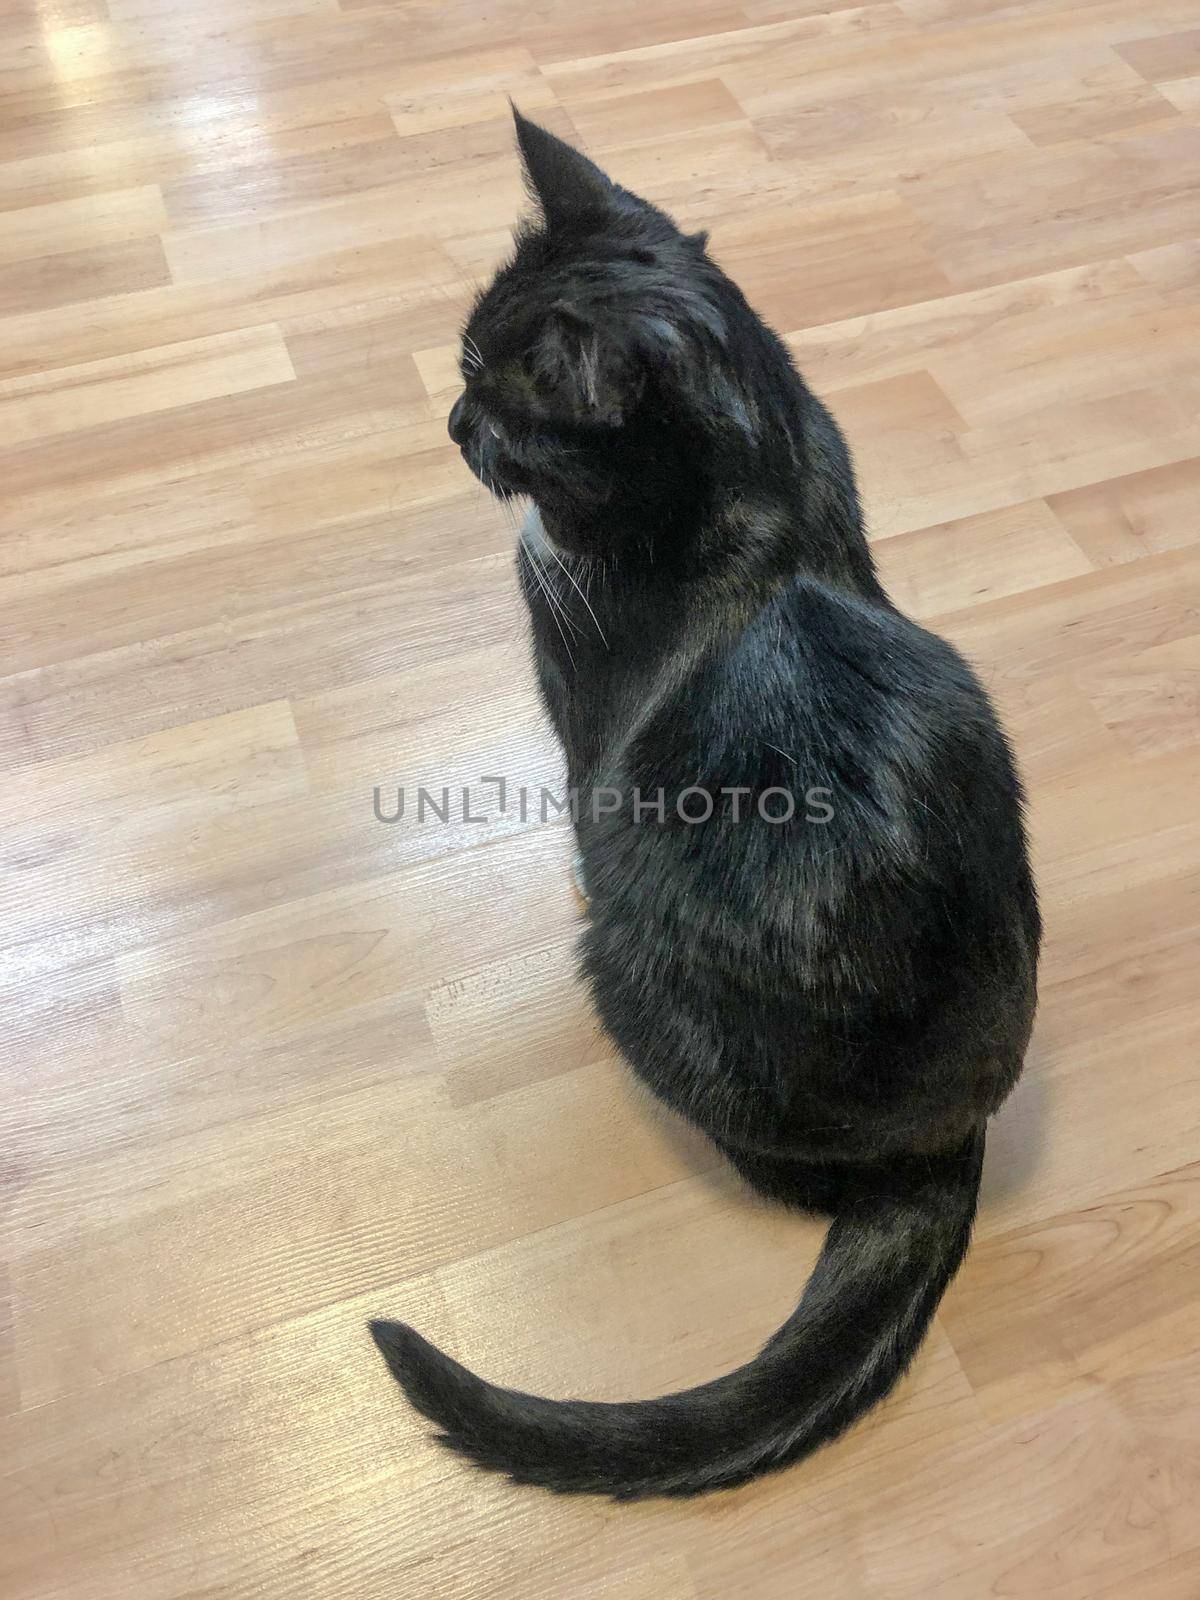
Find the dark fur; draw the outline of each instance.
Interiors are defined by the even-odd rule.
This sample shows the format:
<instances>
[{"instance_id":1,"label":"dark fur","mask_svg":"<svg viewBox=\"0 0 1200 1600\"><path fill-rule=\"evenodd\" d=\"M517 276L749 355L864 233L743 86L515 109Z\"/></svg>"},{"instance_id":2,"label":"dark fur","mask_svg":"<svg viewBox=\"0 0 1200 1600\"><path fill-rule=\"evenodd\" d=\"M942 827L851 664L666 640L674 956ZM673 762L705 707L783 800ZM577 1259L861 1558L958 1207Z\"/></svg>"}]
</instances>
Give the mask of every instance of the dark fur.
<instances>
[{"instance_id":1,"label":"dark fur","mask_svg":"<svg viewBox=\"0 0 1200 1600\"><path fill-rule=\"evenodd\" d=\"M987 1121L1017 1081L1032 1023L1040 929L1011 754L983 689L953 648L897 613L876 581L844 440L787 355L703 247L560 141L518 117L518 137L540 216L472 312L465 335L467 385L450 423L470 467L499 494L532 496L554 549L527 537L518 556L542 694L581 796L578 832L590 902L581 963L601 1019L636 1074L667 1104L704 1129L760 1193L834 1217L821 1257L795 1314L747 1366L696 1389L652 1401L614 1404L543 1399L489 1386L398 1323L374 1323L375 1338L407 1394L455 1449L522 1482L625 1497L694 1493L736 1483L799 1458L838 1434L890 1389L909 1362L969 1242ZM675 795L694 784L750 789L740 824L720 805L709 823L634 821L631 793ZM769 825L752 808L767 787L829 789L832 820ZM593 819L587 796L598 785L623 792L621 811ZM551 613L547 584L568 617Z\"/></svg>"}]
</instances>

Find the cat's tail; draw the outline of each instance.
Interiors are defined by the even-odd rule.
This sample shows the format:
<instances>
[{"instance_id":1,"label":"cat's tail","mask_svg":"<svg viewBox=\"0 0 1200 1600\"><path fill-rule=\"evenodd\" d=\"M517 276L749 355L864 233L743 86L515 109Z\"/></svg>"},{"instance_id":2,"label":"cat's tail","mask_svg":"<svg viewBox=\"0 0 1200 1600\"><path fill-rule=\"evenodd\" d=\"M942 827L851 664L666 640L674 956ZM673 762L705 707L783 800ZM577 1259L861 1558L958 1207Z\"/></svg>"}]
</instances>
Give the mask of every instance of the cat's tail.
<instances>
[{"instance_id":1,"label":"cat's tail","mask_svg":"<svg viewBox=\"0 0 1200 1600\"><path fill-rule=\"evenodd\" d=\"M565 1492L592 1492L627 1499L656 1495L686 1496L737 1484L797 1460L839 1435L892 1389L918 1348L943 1292L964 1257L974 1217L984 1143L982 1130L953 1153L906 1158L872 1180L834 1218L815 1269L794 1314L750 1363L712 1382L659 1399L625 1403L551 1400L493 1386L471 1373L402 1323L372 1322L371 1333L411 1403L438 1426L443 1442L481 1466L503 1471L514 1480Z\"/></svg>"}]
</instances>

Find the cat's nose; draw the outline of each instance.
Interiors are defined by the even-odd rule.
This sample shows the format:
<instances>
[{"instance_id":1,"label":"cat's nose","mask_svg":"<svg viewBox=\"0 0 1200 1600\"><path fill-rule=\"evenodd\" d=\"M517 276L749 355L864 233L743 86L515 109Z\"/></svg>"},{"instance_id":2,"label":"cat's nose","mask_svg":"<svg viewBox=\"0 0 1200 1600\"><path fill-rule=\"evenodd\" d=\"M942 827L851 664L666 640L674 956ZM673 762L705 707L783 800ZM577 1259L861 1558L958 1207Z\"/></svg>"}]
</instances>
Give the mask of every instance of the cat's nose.
<instances>
[{"instance_id":1,"label":"cat's nose","mask_svg":"<svg viewBox=\"0 0 1200 1600\"><path fill-rule=\"evenodd\" d=\"M469 434L467 397L465 391L456 401L452 407L448 419L448 428L449 436L456 445L463 446Z\"/></svg>"}]
</instances>

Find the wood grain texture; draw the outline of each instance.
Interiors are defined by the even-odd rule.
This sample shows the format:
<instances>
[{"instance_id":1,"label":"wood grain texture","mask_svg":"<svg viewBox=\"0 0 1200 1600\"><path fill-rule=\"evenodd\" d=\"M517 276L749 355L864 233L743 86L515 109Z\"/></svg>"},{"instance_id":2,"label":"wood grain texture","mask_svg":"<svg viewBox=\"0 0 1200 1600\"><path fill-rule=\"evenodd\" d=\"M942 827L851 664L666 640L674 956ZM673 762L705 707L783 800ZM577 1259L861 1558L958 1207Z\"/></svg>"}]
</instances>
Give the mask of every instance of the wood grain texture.
<instances>
[{"instance_id":1,"label":"wood grain texture","mask_svg":"<svg viewBox=\"0 0 1200 1600\"><path fill-rule=\"evenodd\" d=\"M698 3L328 0L16 0L0 16L0 998L7 1023L0 1096L0 1584L5 1600L791 1600L800 1592L853 1600L1191 1600L1200 1590L1200 1083L1196 1069L1200 943L1200 99L1195 0L702 0ZM644 1395L702 1379L747 1356L793 1307L821 1230L752 1202L700 1141L658 1115L623 1074L571 974L577 919L565 827L537 805L560 773L533 691L510 560L513 529L467 477L444 432L462 309L504 251L522 193L507 114L508 94L711 240L842 420L855 450L880 567L900 603L965 649L997 698L1023 763L1048 926L1042 1008L1025 1079L993 1128L977 1244L901 1392L850 1437L798 1470L698 1504L625 1507L547 1499L468 1472L429 1443L388 1382L363 1331L370 1314L405 1315L489 1376L555 1393ZM416 788L452 795L450 821L415 816ZM532 795L498 811L492 774Z\"/></svg>"}]
</instances>

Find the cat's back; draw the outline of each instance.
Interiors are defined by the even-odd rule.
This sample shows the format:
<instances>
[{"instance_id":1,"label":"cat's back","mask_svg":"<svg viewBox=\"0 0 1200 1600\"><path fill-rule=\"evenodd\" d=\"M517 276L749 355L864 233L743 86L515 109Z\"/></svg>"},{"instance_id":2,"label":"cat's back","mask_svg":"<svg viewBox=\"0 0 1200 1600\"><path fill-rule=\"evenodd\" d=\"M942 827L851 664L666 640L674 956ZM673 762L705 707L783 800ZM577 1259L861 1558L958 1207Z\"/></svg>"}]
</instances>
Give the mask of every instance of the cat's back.
<instances>
[{"instance_id":1,"label":"cat's back","mask_svg":"<svg viewBox=\"0 0 1200 1600\"><path fill-rule=\"evenodd\" d=\"M833 831L853 830L859 838L894 830L924 806L946 815L979 805L982 789L992 789L995 803L1017 807L1019 790L1007 745L984 690L965 662L948 643L886 606L798 576L735 628L716 633L634 736L625 754L628 777L637 784L700 785L712 791L745 787L755 797L770 789L786 789L799 799L810 790L827 790L842 821Z\"/></svg>"},{"instance_id":2,"label":"cat's back","mask_svg":"<svg viewBox=\"0 0 1200 1600\"><path fill-rule=\"evenodd\" d=\"M931 1059L952 1059L966 1017L971 1017L997 1046L995 1104L1011 1083L1032 1012L1039 922L1025 851L1020 788L1004 736L977 679L951 646L884 606L799 578L707 649L626 747L624 771L612 775L625 806L584 835L585 871L594 899L582 949L584 968L603 1014L631 1060L643 1060L669 1017L679 1037L719 1039L749 1073L757 1060L792 1058L803 1039L813 1060L842 1073L845 1051L882 1052L897 1087ZM622 1018L653 1014L657 1021L645 1038L619 1033ZM628 797L661 794L662 810L634 815Z\"/></svg>"}]
</instances>

